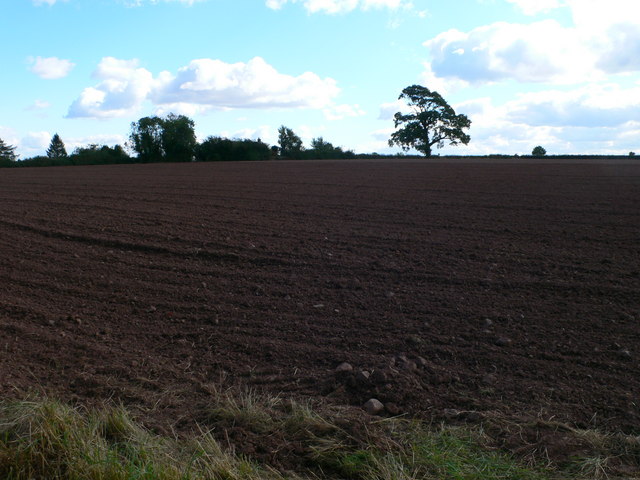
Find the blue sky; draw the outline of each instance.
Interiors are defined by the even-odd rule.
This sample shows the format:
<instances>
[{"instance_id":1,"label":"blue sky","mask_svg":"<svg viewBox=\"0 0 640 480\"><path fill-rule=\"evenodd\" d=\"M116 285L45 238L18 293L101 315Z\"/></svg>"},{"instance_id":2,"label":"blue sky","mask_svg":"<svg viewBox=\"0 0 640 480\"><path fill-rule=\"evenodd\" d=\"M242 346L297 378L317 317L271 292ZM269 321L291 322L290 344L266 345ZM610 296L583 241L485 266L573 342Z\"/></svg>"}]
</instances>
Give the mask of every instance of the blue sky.
<instances>
[{"instance_id":1,"label":"blue sky","mask_svg":"<svg viewBox=\"0 0 640 480\"><path fill-rule=\"evenodd\" d=\"M551 153L622 153L640 149L640 2L636 0L282 0L3 0L0 6L2 58L0 118L0 138L17 147L22 158L44 153L53 134L58 132L70 151L78 145L125 143L132 122L144 116L174 112L193 117L200 140L210 135L260 139L275 145L280 124L292 128L308 145L315 136L356 152L397 152L386 145L393 128L392 114L403 108L396 99L404 87L419 83L441 93L457 111L472 119L471 142L467 147L445 147L441 153L479 154L500 153L530 153L534 146L542 145Z\"/></svg>"}]
</instances>

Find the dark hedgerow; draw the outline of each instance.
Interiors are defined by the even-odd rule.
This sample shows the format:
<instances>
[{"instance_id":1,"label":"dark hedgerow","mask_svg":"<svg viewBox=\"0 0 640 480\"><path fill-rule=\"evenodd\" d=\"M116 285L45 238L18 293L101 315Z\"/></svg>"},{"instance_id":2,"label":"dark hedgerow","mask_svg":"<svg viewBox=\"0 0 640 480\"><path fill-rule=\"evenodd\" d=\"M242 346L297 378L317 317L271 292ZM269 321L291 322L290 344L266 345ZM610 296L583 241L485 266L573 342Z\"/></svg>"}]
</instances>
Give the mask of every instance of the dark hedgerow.
<instances>
[{"instance_id":1,"label":"dark hedgerow","mask_svg":"<svg viewBox=\"0 0 640 480\"><path fill-rule=\"evenodd\" d=\"M196 147L195 155L195 159L202 162L223 161L254 161L269 160L272 155L271 150L268 145L259 140L252 140L246 139L240 140L211 136Z\"/></svg>"}]
</instances>

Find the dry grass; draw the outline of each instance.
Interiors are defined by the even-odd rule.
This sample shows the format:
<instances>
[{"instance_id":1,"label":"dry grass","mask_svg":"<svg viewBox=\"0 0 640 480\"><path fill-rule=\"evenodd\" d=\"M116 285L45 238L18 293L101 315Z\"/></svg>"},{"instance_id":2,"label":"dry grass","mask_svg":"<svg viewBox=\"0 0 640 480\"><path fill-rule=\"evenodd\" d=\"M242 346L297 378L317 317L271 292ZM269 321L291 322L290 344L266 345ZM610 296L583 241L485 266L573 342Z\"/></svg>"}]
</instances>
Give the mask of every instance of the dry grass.
<instances>
[{"instance_id":1,"label":"dry grass","mask_svg":"<svg viewBox=\"0 0 640 480\"><path fill-rule=\"evenodd\" d=\"M181 440L154 435L140 425L121 406L88 411L47 399L0 403L0 478L10 480L135 480L199 480L209 479L232 480L330 479L383 480L470 480L511 479L516 480L633 478L640 470L640 438L620 434L604 434L591 430L577 430L561 424L543 423L534 427L558 432L575 444L585 447L582 454L561 463L555 463L547 456L522 455L520 460L496 447L496 431L506 436L517 430L530 432L532 425L515 424L496 417L479 426L428 425L422 422L398 419L374 421L357 411L288 400L251 391L236 392L226 391L217 394L208 413L207 428ZM243 446L230 441L220 442L220 435L241 428L247 439L266 442L290 460L289 468L277 470L258 456L251 458L238 452Z\"/></svg>"}]
</instances>

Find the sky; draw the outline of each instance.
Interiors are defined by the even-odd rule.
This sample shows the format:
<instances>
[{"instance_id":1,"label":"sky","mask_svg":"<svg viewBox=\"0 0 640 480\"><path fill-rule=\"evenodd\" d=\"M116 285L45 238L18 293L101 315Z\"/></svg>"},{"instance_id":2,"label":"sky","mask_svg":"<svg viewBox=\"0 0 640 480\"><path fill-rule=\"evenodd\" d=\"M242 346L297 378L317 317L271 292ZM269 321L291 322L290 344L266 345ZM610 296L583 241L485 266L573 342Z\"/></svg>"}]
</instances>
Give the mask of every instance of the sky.
<instances>
[{"instance_id":1,"label":"sky","mask_svg":"<svg viewBox=\"0 0 640 480\"><path fill-rule=\"evenodd\" d=\"M277 143L277 130L282 124L294 130L308 147L313 138L322 137L336 146L362 153L393 153L401 150L386 143L394 130L393 114L406 108L398 99L403 88L417 83L438 92L459 112L472 119L469 146L444 147L439 154L528 154L539 144L551 154L626 154L640 150L640 0L1 0L0 138L16 147L22 159L44 153L54 133L59 134L69 150L88 144L125 144L134 121L149 115L185 114L194 120L199 140L212 136L260 139L272 145Z\"/></svg>"}]
</instances>

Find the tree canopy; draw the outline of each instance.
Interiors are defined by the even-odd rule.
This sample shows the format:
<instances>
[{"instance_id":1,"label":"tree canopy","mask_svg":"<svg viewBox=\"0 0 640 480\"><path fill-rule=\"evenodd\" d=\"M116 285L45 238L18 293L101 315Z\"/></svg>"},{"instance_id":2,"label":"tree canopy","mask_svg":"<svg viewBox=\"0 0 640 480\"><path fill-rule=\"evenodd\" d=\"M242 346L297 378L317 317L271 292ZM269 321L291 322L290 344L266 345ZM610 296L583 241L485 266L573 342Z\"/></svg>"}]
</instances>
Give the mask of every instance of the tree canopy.
<instances>
[{"instance_id":1,"label":"tree canopy","mask_svg":"<svg viewBox=\"0 0 640 480\"><path fill-rule=\"evenodd\" d=\"M532 155L537 157L541 157L546 155L547 152L546 149L541 146L536 146L532 151Z\"/></svg>"},{"instance_id":2,"label":"tree canopy","mask_svg":"<svg viewBox=\"0 0 640 480\"><path fill-rule=\"evenodd\" d=\"M325 141L323 137L313 138L311 142L311 149L306 151L305 152L304 158L321 159L343 159L356 157L352 151L345 151L340 147L335 147L332 143Z\"/></svg>"},{"instance_id":3,"label":"tree canopy","mask_svg":"<svg viewBox=\"0 0 640 480\"><path fill-rule=\"evenodd\" d=\"M68 156L64 143L56 132L53 136L49 146L46 152L47 157L52 158L64 158Z\"/></svg>"},{"instance_id":4,"label":"tree canopy","mask_svg":"<svg viewBox=\"0 0 640 480\"><path fill-rule=\"evenodd\" d=\"M17 160L17 156L15 152L16 147L11 145L6 144L1 138L0 141L0 165L5 165L13 163Z\"/></svg>"},{"instance_id":5,"label":"tree canopy","mask_svg":"<svg viewBox=\"0 0 640 480\"><path fill-rule=\"evenodd\" d=\"M294 158L298 157L303 150L303 143L300 137L294 133L292 129L282 126L278 130L278 142L280 146L280 153L282 157Z\"/></svg>"},{"instance_id":6,"label":"tree canopy","mask_svg":"<svg viewBox=\"0 0 640 480\"><path fill-rule=\"evenodd\" d=\"M118 164L127 163L131 163L131 159L120 145L116 145L112 147L105 145L91 144L85 147L79 147L74 150L70 157L71 164L78 165Z\"/></svg>"},{"instance_id":7,"label":"tree canopy","mask_svg":"<svg viewBox=\"0 0 640 480\"><path fill-rule=\"evenodd\" d=\"M188 162L193 160L197 141L195 133L195 122L187 116L170 113L162 122L163 131L162 132L162 147L164 151L165 158L171 161L180 162Z\"/></svg>"},{"instance_id":8,"label":"tree canopy","mask_svg":"<svg viewBox=\"0 0 640 480\"><path fill-rule=\"evenodd\" d=\"M405 114L398 112L394 115L394 122L396 130L392 135L389 141L389 146L397 145L406 151L413 148L428 157L432 156L432 147L442 148L448 141L450 145L469 144L470 136L463 131L470 128L471 122L467 116L462 114L458 115L439 93L419 85L412 85L404 89L398 99L405 100L412 112Z\"/></svg>"},{"instance_id":9,"label":"tree canopy","mask_svg":"<svg viewBox=\"0 0 640 480\"><path fill-rule=\"evenodd\" d=\"M156 162L167 161L184 162L193 160L197 141L195 134L195 122L187 116L171 114L164 118L156 116L142 118L131 124L130 144L132 149L136 152L141 162Z\"/></svg>"},{"instance_id":10,"label":"tree canopy","mask_svg":"<svg viewBox=\"0 0 640 480\"><path fill-rule=\"evenodd\" d=\"M197 146L195 155L197 161L252 161L267 160L271 158L271 151L268 145L259 140L255 140L243 139L245 140L232 139L210 136Z\"/></svg>"}]
</instances>

